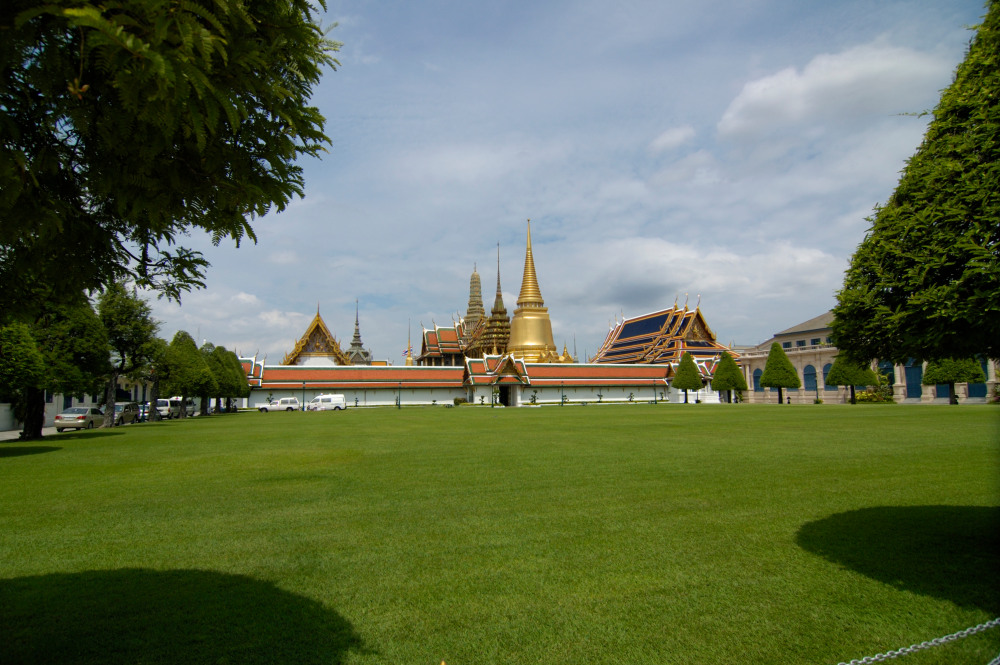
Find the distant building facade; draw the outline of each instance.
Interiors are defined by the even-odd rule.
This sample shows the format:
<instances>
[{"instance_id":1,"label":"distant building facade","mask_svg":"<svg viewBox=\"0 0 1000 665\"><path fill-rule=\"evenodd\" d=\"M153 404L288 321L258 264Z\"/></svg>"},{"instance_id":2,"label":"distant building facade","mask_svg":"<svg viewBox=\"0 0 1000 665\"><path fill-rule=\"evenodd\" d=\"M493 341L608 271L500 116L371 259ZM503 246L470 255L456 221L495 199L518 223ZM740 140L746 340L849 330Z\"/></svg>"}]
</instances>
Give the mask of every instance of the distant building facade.
<instances>
[{"instance_id":1,"label":"distant building facade","mask_svg":"<svg viewBox=\"0 0 1000 665\"><path fill-rule=\"evenodd\" d=\"M826 378L839 351L831 340L833 312L829 311L778 333L761 345L741 349L742 366L749 390L745 396L747 401L759 403L776 402L778 391L760 386L760 381L772 343L779 343L794 366L802 385L799 389L782 389L790 403L812 403L819 398L825 403L845 403L849 401L850 387L826 385ZM927 363L911 361L900 366L888 362L878 363L876 370L889 377L893 392L893 400L899 403L925 403L946 402L949 398L947 385L922 386L923 371ZM986 402L997 384L998 363L981 360L987 383L955 385L959 401Z\"/></svg>"}]
</instances>

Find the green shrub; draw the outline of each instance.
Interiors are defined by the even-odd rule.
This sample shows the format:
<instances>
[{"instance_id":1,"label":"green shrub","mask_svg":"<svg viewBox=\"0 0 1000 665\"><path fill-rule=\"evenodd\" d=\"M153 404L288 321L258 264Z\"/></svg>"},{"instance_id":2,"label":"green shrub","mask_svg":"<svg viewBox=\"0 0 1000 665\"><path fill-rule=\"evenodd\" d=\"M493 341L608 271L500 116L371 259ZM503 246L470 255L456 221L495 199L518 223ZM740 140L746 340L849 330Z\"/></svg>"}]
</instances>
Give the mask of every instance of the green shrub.
<instances>
[{"instance_id":1,"label":"green shrub","mask_svg":"<svg viewBox=\"0 0 1000 665\"><path fill-rule=\"evenodd\" d=\"M856 403L882 403L889 404L894 403L890 392L888 395L883 391L879 389L870 389L856 394Z\"/></svg>"}]
</instances>

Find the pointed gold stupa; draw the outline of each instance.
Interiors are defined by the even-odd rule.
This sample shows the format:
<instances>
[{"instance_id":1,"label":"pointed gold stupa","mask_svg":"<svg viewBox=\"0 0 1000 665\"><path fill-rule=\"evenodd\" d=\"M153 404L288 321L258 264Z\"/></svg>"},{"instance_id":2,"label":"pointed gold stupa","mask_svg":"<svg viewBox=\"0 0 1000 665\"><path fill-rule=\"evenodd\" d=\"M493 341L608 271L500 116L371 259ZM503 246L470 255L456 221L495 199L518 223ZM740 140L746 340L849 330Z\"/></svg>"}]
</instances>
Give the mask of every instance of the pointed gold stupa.
<instances>
[{"instance_id":1,"label":"pointed gold stupa","mask_svg":"<svg viewBox=\"0 0 1000 665\"><path fill-rule=\"evenodd\" d=\"M554 362L558 357L558 352L554 342L550 319L539 289L533 260L530 229L530 221L528 219L527 244L522 284L515 311L510 323L510 334L507 351L517 358L522 359L526 362Z\"/></svg>"}]
</instances>

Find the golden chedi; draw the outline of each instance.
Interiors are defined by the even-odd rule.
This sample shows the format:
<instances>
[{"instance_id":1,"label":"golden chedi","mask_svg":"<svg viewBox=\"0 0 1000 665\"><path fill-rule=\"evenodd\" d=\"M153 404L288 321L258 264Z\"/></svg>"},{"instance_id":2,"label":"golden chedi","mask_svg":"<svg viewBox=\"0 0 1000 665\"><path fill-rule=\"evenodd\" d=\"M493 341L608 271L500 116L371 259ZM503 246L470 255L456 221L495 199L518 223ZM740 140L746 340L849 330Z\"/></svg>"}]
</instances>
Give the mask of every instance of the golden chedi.
<instances>
[{"instance_id":1,"label":"golden chedi","mask_svg":"<svg viewBox=\"0 0 1000 665\"><path fill-rule=\"evenodd\" d=\"M544 303L538 284L533 260L529 219L528 225L526 253L523 278L516 309L510 322L510 333L507 351L516 358L522 359L526 362L557 362L559 354L554 342L548 311Z\"/></svg>"}]
</instances>

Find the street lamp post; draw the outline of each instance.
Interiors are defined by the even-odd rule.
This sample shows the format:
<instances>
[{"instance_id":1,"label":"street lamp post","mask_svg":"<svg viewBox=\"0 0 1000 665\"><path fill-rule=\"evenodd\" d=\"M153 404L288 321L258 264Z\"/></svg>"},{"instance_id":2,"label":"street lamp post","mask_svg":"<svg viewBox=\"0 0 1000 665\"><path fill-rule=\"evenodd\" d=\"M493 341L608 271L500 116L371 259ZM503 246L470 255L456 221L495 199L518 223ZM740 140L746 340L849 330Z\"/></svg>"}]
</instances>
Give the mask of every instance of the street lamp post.
<instances>
[{"instance_id":1,"label":"street lamp post","mask_svg":"<svg viewBox=\"0 0 1000 665\"><path fill-rule=\"evenodd\" d=\"M306 407L305 400L305 393L306 383L304 380L302 383L302 399L301 410L304 411Z\"/></svg>"}]
</instances>

